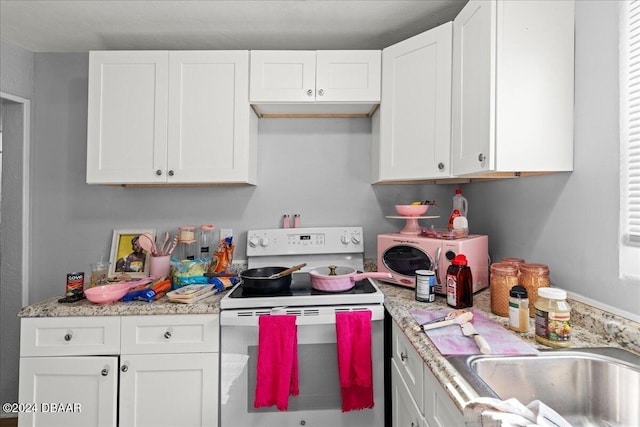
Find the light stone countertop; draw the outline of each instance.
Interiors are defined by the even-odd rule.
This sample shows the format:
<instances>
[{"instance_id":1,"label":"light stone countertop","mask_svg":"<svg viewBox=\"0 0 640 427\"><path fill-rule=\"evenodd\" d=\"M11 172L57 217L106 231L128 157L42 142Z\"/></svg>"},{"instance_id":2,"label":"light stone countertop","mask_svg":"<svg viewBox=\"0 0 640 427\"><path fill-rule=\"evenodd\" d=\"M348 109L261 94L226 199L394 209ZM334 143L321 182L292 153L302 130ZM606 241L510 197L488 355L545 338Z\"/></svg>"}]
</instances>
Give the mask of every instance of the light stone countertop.
<instances>
[{"instance_id":1,"label":"light stone countertop","mask_svg":"<svg viewBox=\"0 0 640 427\"><path fill-rule=\"evenodd\" d=\"M394 322L398 324L414 347L461 411L466 401L459 396L469 396L466 390L460 386L460 375L425 334L412 329L418 324L408 310L414 309L429 310L440 310L448 308L444 297L438 295L433 303L416 302L413 289L377 282L385 297L384 305ZM219 300L227 293L223 292L191 304L172 303L165 297L153 302L134 301L100 305L84 300L73 303L58 303L59 296L23 308L19 313L18 317L116 316L143 315L219 314ZM568 300L571 307L572 333L572 348L589 347L621 347L640 355L640 324L611 314L579 302ZM502 325L508 330L508 318L492 314L490 308L490 290L486 289L474 295L474 309L483 311L492 320ZM533 319L530 319L530 333L513 333L538 349L550 349L535 342L533 330Z\"/></svg>"}]
</instances>

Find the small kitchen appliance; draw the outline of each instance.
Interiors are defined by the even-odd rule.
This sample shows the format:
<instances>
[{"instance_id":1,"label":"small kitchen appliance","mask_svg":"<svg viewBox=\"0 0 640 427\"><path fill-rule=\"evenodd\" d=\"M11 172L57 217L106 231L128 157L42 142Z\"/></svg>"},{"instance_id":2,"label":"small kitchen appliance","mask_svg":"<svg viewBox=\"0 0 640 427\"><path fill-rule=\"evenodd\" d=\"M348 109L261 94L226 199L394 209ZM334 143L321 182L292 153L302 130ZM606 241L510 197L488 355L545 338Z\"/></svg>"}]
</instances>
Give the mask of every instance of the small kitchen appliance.
<instances>
[{"instance_id":1,"label":"small kitchen appliance","mask_svg":"<svg viewBox=\"0 0 640 427\"><path fill-rule=\"evenodd\" d=\"M317 228L301 228L249 230L247 237L247 260L249 269L279 266L289 266L306 263L305 267L290 274L292 279L290 288L280 292L256 293L243 288L242 283L237 285L220 300L221 344L221 372L220 409L221 425L230 427L322 425L363 427L367 426L382 427L384 423L384 380L381 368L384 364L383 293L369 277L356 282L351 289L341 292L326 292L312 288L309 272L331 265L363 271L364 267L363 227L321 227ZM296 318L298 347L299 395L289 397L288 411L278 411L276 406L256 409L253 405L257 378L256 369L258 349L258 320L261 315L295 314ZM374 388L374 408L343 413L337 361L336 326L336 313L371 310L372 355Z\"/></svg>"},{"instance_id":2,"label":"small kitchen appliance","mask_svg":"<svg viewBox=\"0 0 640 427\"><path fill-rule=\"evenodd\" d=\"M392 275L392 279L379 279L387 282L413 288L415 287L415 270L431 270L435 272L436 278L435 290L437 295L446 295L446 273L449 266L457 254L465 254L472 273L474 293L489 286L488 257L488 235L471 235L467 237L451 240L409 235L400 233L378 234L377 263L377 272L387 272Z\"/></svg>"}]
</instances>

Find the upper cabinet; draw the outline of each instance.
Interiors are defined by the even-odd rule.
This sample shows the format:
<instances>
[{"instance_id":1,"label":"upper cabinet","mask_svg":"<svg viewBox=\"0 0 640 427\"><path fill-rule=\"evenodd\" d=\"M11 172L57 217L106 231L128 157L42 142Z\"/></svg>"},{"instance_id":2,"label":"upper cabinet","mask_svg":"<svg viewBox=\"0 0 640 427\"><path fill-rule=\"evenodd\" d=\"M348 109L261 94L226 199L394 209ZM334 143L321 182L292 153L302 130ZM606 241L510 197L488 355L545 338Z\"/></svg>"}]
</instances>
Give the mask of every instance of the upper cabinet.
<instances>
[{"instance_id":1,"label":"upper cabinet","mask_svg":"<svg viewBox=\"0 0 640 427\"><path fill-rule=\"evenodd\" d=\"M574 1L481 1L471 0L454 20L453 35L452 144L452 173L456 176L485 176L494 172L511 174L530 172L537 173L573 170L574 36Z\"/></svg>"},{"instance_id":2,"label":"upper cabinet","mask_svg":"<svg viewBox=\"0 0 640 427\"><path fill-rule=\"evenodd\" d=\"M451 141L450 133L451 107L452 31L452 26L450 22L384 49L382 53L382 99L379 111L373 116L372 182L400 182L449 177L451 169L450 159Z\"/></svg>"},{"instance_id":3,"label":"upper cabinet","mask_svg":"<svg viewBox=\"0 0 640 427\"><path fill-rule=\"evenodd\" d=\"M92 184L187 184L243 183L256 184L257 118L248 105L249 51L104 51L90 53L87 162L87 183Z\"/></svg>"},{"instance_id":4,"label":"upper cabinet","mask_svg":"<svg viewBox=\"0 0 640 427\"><path fill-rule=\"evenodd\" d=\"M345 50L343 51L251 51L250 94L250 101L259 115L265 117L287 117L312 116L320 114L357 117L371 115L380 100L381 54L378 50L355 51Z\"/></svg>"}]
</instances>

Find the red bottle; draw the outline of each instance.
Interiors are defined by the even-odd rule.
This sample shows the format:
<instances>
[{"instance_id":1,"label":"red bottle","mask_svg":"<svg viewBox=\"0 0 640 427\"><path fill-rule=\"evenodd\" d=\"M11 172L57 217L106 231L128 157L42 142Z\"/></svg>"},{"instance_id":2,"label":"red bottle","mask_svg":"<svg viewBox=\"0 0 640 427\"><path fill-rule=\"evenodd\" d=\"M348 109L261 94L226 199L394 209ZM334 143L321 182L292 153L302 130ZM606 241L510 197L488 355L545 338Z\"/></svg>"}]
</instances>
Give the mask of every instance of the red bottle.
<instances>
[{"instance_id":1,"label":"red bottle","mask_svg":"<svg viewBox=\"0 0 640 427\"><path fill-rule=\"evenodd\" d=\"M455 218L461 216L461 214L459 210L456 209L455 208L450 216L448 225L448 229L451 230L453 229L453 223Z\"/></svg>"},{"instance_id":2,"label":"red bottle","mask_svg":"<svg viewBox=\"0 0 640 427\"><path fill-rule=\"evenodd\" d=\"M459 309L472 307L473 303L472 278L472 274L466 256L462 254L457 254L450 265L447 270L446 280L447 288L447 304L455 309Z\"/></svg>"}]
</instances>

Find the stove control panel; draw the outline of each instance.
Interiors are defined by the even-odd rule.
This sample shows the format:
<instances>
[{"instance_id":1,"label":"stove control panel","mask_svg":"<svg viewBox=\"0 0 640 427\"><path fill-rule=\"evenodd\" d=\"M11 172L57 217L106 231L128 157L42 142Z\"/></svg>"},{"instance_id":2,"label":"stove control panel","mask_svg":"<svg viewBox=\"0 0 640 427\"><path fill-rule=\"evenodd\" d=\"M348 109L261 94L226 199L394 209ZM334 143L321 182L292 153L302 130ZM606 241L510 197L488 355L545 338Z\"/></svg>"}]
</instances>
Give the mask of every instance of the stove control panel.
<instances>
[{"instance_id":1,"label":"stove control panel","mask_svg":"<svg viewBox=\"0 0 640 427\"><path fill-rule=\"evenodd\" d=\"M249 230L247 238L247 256L264 256L310 254L364 253L363 232L363 227L320 227L318 228L290 228L255 230Z\"/></svg>"}]
</instances>

